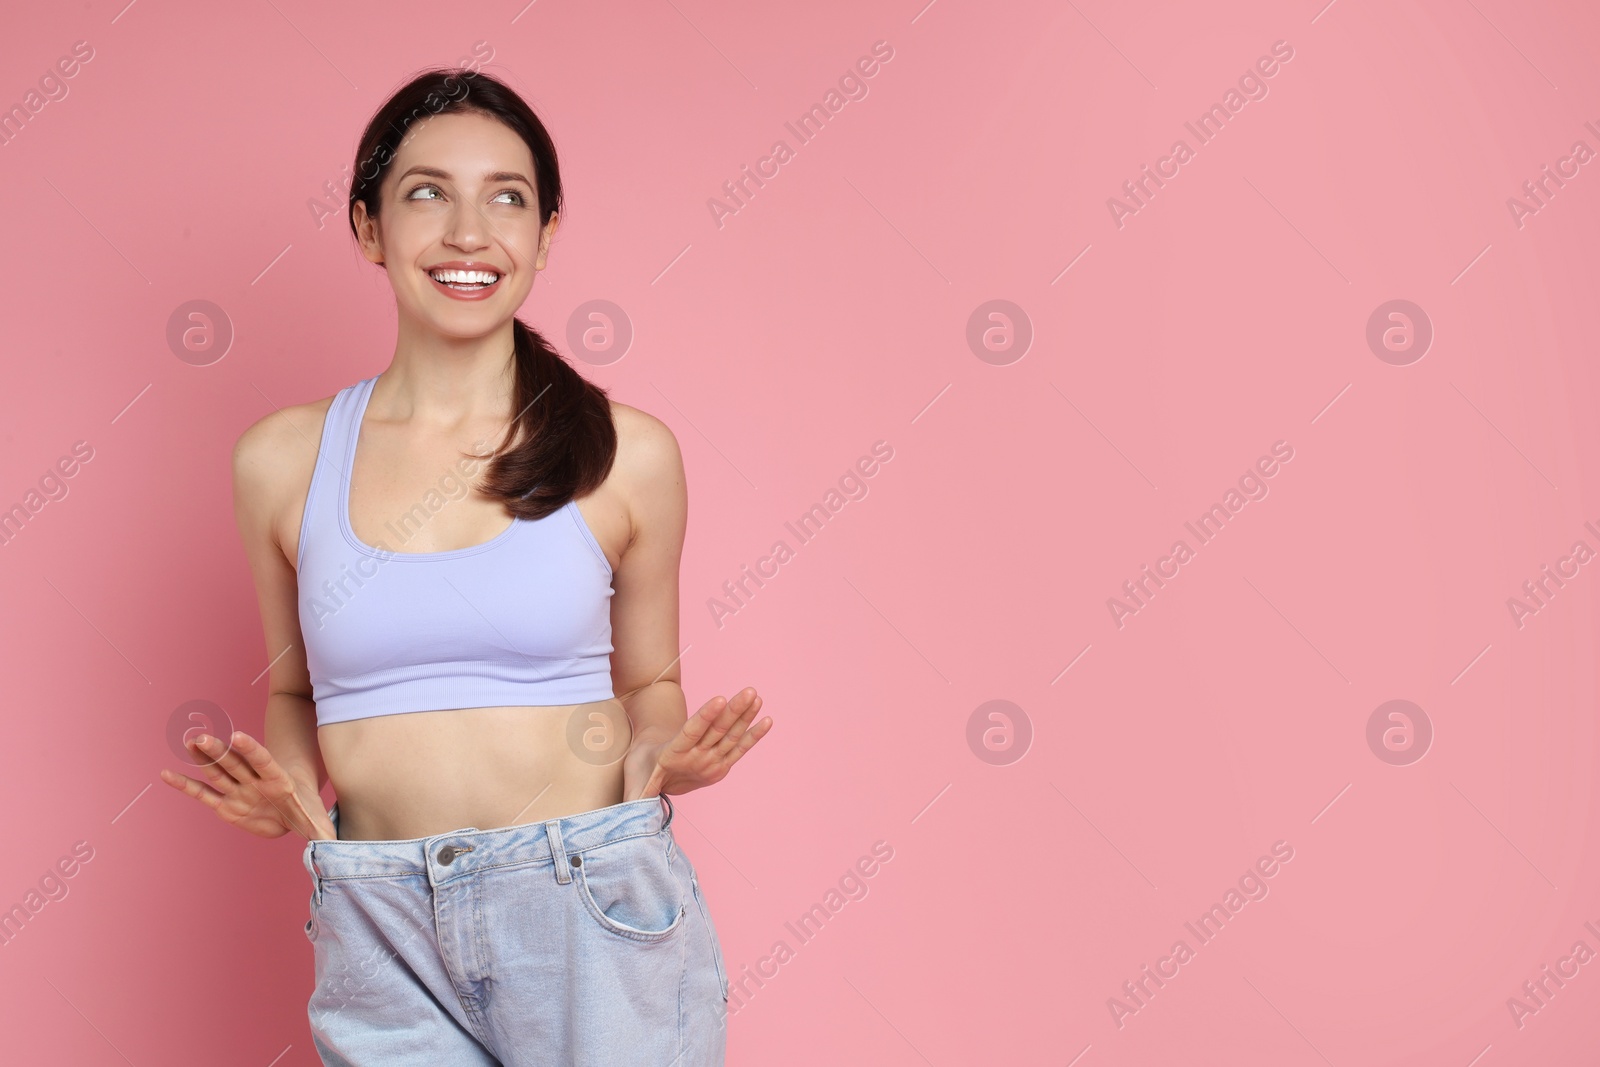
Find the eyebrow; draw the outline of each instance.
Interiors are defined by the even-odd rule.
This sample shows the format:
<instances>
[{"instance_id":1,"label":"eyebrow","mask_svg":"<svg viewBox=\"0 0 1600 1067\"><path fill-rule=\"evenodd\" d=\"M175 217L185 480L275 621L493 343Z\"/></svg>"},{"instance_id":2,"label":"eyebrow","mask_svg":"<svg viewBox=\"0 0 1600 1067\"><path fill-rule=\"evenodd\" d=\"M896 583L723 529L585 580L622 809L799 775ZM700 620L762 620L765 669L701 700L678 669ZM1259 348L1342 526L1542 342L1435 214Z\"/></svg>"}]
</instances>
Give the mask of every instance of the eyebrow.
<instances>
[{"instance_id":1,"label":"eyebrow","mask_svg":"<svg viewBox=\"0 0 1600 1067\"><path fill-rule=\"evenodd\" d=\"M404 172L396 181L402 181L414 174L432 177L448 181L455 180L450 173L441 169L423 165L416 165ZM533 189L533 183L520 173L508 171L497 171L484 175L485 184L504 182L519 182Z\"/></svg>"}]
</instances>

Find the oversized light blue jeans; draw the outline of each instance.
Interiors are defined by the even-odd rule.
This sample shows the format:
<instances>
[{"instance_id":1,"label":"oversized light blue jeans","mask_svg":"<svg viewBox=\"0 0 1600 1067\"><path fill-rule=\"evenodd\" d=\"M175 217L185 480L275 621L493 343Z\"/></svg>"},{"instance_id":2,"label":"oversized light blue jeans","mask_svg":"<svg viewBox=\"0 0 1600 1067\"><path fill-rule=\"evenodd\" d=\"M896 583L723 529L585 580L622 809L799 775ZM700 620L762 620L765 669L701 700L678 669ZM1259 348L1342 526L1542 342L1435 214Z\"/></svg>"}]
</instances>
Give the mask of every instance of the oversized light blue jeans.
<instances>
[{"instance_id":1,"label":"oversized light blue jeans","mask_svg":"<svg viewBox=\"0 0 1600 1067\"><path fill-rule=\"evenodd\" d=\"M547 821L489 830L471 828L410 840L309 840L303 858L313 885L307 935L314 947L316 987L307 1007L315 1046L327 1067L529 1067L560 1064L581 1067L719 1067L724 1063L728 986L720 945L693 867L671 835L672 801L660 795ZM338 828L337 803L328 813Z\"/></svg>"}]
</instances>

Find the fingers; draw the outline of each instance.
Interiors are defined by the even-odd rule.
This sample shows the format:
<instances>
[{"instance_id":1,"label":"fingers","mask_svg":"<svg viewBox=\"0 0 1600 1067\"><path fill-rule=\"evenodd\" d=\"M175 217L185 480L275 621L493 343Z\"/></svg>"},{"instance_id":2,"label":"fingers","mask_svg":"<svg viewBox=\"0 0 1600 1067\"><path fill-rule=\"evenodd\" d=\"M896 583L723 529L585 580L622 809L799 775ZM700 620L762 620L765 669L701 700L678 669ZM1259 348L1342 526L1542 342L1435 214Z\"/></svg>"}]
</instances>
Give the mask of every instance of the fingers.
<instances>
[{"instance_id":1,"label":"fingers","mask_svg":"<svg viewBox=\"0 0 1600 1067\"><path fill-rule=\"evenodd\" d=\"M312 824L315 835L314 840L337 840L336 828L323 809L319 808Z\"/></svg>"},{"instance_id":2,"label":"fingers","mask_svg":"<svg viewBox=\"0 0 1600 1067\"><path fill-rule=\"evenodd\" d=\"M299 792L299 783L285 768L276 761L262 744L248 734L237 731L234 735L234 746L257 776L256 785L263 798L277 811L284 826L308 839L332 840L336 838L335 829L319 799L314 803L314 810L308 809Z\"/></svg>"},{"instance_id":3,"label":"fingers","mask_svg":"<svg viewBox=\"0 0 1600 1067\"><path fill-rule=\"evenodd\" d=\"M749 730L744 732L731 746L726 744L719 746L715 754L722 763L724 774L763 737L769 732L774 720L769 716L763 719Z\"/></svg>"},{"instance_id":4,"label":"fingers","mask_svg":"<svg viewBox=\"0 0 1600 1067\"><path fill-rule=\"evenodd\" d=\"M207 779L218 793L225 798L232 795L242 785L216 764L207 760L203 760L196 765L196 769ZM203 757L205 753L197 753Z\"/></svg>"},{"instance_id":5,"label":"fingers","mask_svg":"<svg viewBox=\"0 0 1600 1067\"><path fill-rule=\"evenodd\" d=\"M336 835L331 822L321 804L320 798L315 802L314 811L308 809L297 788L293 779L283 772L289 789L284 795L280 804L272 797L267 798L278 810L286 826L307 839L334 839Z\"/></svg>"},{"instance_id":6,"label":"fingers","mask_svg":"<svg viewBox=\"0 0 1600 1067\"><path fill-rule=\"evenodd\" d=\"M705 702L696 714L687 717L685 723L667 744L657 751L655 765L642 793L646 795L668 789L668 779L693 789L720 781L737 761L771 730L773 723L771 716L755 721L762 705L762 699L753 687L746 687L728 700L719 695ZM651 790L658 782L663 789Z\"/></svg>"},{"instance_id":7,"label":"fingers","mask_svg":"<svg viewBox=\"0 0 1600 1067\"><path fill-rule=\"evenodd\" d=\"M211 787L183 775L163 769L160 776L169 785L203 802L226 822L237 823L248 816L259 801L263 800L276 810L284 827L291 828L294 823L278 802L284 792L279 779L288 777L271 757L267 750L247 734L235 731L226 745L218 738L203 734L187 740L187 745L195 753L197 770L211 782ZM288 792L292 792L293 783L290 779Z\"/></svg>"},{"instance_id":8,"label":"fingers","mask_svg":"<svg viewBox=\"0 0 1600 1067\"><path fill-rule=\"evenodd\" d=\"M762 703L761 698L756 696L715 747L714 752L720 757L724 757L738 746L742 738L746 736Z\"/></svg>"},{"instance_id":9,"label":"fingers","mask_svg":"<svg viewBox=\"0 0 1600 1067\"><path fill-rule=\"evenodd\" d=\"M673 751L685 753L694 749L714 745L723 735L727 727L726 721L731 703L725 702L721 709L713 707L725 698L717 696L707 700L695 714L689 716L670 746Z\"/></svg>"},{"instance_id":10,"label":"fingers","mask_svg":"<svg viewBox=\"0 0 1600 1067\"><path fill-rule=\"evenodd\" d=\"M248 734L237 731L234 735L234 747L254 774L262 791L276 797L292 793L296 783L290 774L274 759L266 748Z\"/></svg>"},{"instance_id":11,"label":"fingers","mask_svg":"<svg viewBox=\"0 0 1600 1067\"><path fill-rule=\"evenodd\" d=\"M224 795L202 783L183 775L163 768L160 772L161 779L175 789L199 800L215 811L223 801Z\"/></svg>"},{"instance_id":12,"label":"fingers","mask_svg":"<svg viewBox=\"0 0 1600 1067\"><path fill-rule=\"evenodd\" d=\"M266 748L252 737L241 731L235 731L232 737L232 746L257 772L269 770L275 766L275 762Z\"/></svg>"},{"instance_id":13,"label":"fingers","mask_svg":"<svg viewBox=\"0 0 1600 1067\"><path fill-rule=\"evenodd\" d=\"M226 746L219 738L203 734L189 742L192 746L209 760L212 764L219 765L227 774L240 783L252 782L256 777L254 769L231 744ZM236 731L232 736L236 739L248 739L248 735Z\"/></svg>"},{"instance_id":14,"label":"fingers","mask_svg":"<svg viewBox=\"0 0 1600 1067\"><path fill-rule=\"evenodd\" d=\"M691 746L682 754L694 763L696 776L708 785L724 778L736 762L770 731L774 720L768 716L751 725L762 704L761 698L750 688L736 695L715 719L716 724L704 730L698 743ZM715 738L712 733L725 722L730 709L740 707L736 717L727 725L720 738Z\"/></svg>"},{"instance_id":15,"label":"fingers","mask_svg":"<svg viewBox=\"0 0 1600 1067\"><path fill-rule=\"evenodd\" d=\"M707 721L706 729L697 741L707 747L715 747L735 725L742 722L747 724L759 704L759 699L753 687L747 687L740 691ZM707 708L721 697L715 697L702 708L702 716ZM740 732L743 733L744 726L740 726Z\"/></svg>"}]
</instances>

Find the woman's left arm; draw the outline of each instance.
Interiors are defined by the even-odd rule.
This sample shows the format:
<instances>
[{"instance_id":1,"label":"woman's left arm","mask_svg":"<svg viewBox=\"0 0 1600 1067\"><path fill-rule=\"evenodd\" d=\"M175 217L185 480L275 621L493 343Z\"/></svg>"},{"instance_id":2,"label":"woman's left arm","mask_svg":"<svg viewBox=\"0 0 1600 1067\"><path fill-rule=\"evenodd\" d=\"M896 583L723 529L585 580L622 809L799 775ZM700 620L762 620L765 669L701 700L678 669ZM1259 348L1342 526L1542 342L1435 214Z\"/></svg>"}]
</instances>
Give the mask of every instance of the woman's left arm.
<instances>
[{"instance_id":1,"label":"woman's left arm","mask_svg":"<svg viewBox=\"0 0 1600 1067\"><path fill-rule=\"evenodd\" d=\"M630 720L632 737L624 761L624 802L662 793L679 794L721 781L736 761L771 729L770 716L752 724L762 702L754 688L746 687L729 700L714 695L691 719L682 685L679 639L679 571L687 519L687 492L683 463L675 436L663 422L637 409L614 409L620 443L614 472L627 502L631 536L613 576L612 625L612 685Z\"/></svg>"}]
</instances>

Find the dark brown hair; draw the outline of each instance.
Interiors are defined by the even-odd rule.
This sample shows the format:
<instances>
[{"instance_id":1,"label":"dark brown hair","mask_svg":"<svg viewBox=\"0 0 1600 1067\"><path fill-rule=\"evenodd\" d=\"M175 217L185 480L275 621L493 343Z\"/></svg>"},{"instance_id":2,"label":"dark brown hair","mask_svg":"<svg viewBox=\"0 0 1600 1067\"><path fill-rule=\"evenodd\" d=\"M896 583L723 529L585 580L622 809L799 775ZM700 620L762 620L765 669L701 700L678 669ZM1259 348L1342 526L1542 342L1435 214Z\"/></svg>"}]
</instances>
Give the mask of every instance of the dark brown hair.
<instances>
[{"instance_id":1,"label":"dark brown hair","mask_svg":"<svg viewBox=\"0 0 1600 1067\"><path fill-rule=\"evenodd\" d=\"M604 482L615 458L617 441L607 391L583 378L537 330L513 318L516 420L496 451L483 480L482 492L503 499L512 514L529 519L542 518ZM541 228L561 207L562 195L557 156L549 132L524 100L501 81L475 70L443 67L423 71L395 92L375 113L361 137L347 211L353 235L356 231L354 207L359 200L373 220L380 216L380 187L411 125L419 119L441 114L477 113L500 121L524 140L532 153Z\"/></svg>"}]
</instances>

